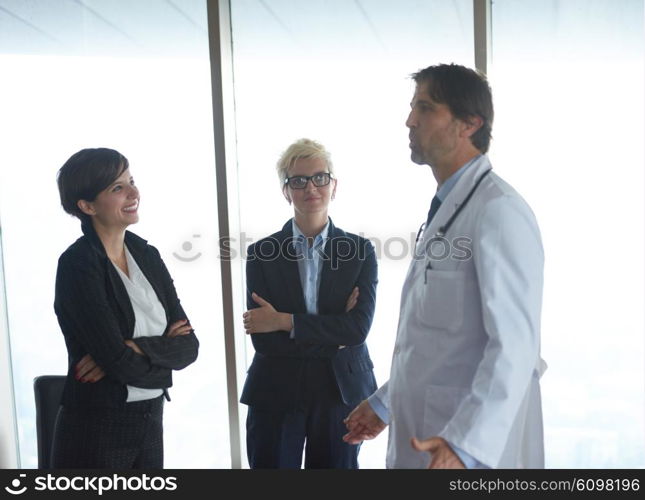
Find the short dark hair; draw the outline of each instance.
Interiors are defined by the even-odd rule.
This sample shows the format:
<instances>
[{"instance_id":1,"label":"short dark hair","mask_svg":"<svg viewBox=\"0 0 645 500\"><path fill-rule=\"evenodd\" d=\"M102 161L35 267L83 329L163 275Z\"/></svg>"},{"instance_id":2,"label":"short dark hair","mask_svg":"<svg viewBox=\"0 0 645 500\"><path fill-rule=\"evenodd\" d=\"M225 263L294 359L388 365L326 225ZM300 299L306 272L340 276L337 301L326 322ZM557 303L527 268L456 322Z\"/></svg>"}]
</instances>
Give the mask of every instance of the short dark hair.
<instances>
[{"instance_id":1,"label":"short dark hair","mask_svg":"<svg viewBox=\"0 0 645 500\"><path fill-rule=\"evenodd\" d=\"M79 218L82 222L86 223L90 221L90 217L82 212L78 206L78 200L94 201L100 192L104 190L118 178L130 166L127 158L117 151L109 148L87 148L79 151L71 156L59 170L57 176L57 181L62 208L68 213Z\"/></svg>"},{"instance_id":2,"label":"short dark hair","mask_svg":"<svg viewBox=\"0 0 645 500\"><path fill-rule=\"evenodd\" d=\"M485 76L479 72L463 66L454 64L440 64L425 68L411 75L417 85L427 82L429 95L434 101L447 105L453 115L464 122L473 116L479 116L484 123L470 138L473 145L484 154L488 151L491 138L494 113L491 90Z\"/></svg>"}]
</instances>

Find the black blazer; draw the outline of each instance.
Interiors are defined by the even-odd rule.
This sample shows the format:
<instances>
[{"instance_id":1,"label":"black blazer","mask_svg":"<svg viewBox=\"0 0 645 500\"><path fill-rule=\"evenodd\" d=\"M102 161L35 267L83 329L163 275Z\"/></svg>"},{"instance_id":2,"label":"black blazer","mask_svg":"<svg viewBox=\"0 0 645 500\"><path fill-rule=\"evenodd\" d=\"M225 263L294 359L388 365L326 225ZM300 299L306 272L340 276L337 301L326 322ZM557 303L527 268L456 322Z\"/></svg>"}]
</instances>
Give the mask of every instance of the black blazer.
<instances>
[{"instance_id":1,"label":"black blazer","mask_svg":"<svg viewBox=\"0 0 645 500\"><path fill-rule=\"evenodd\" d=\"M250 296L255 292L270 303L278 311L293 314L295 339L290 339L290 332L280 331L252 334L251 338L256 352L248 372L241 399L244 404L271 409L291 410L296 406L305 363L308 358L329 358L344 404L354 406L377 390L373 367L365 341L371 325L375 308L377 277L377 264L373 246L368 240L335 227L330 219L327 242L324 248L320 287L318 297L318 315L307 314L293 242L292 221L288 221L282 230L249 246L246 269L248 309L259 307ZM349 312L345 312L347 299L355 286L359 286L359 297L356 307ZM340 345L348 346L339 350Z\"/></svg>"},{"instance_id":2,"label":"black blazer","mask_svg":"<svg viewBox=\"0 0 645 500\"><path fill-rule=\"evenodd\" d=\"M82 224L84 234L59 257L57 273L54 308L66 343L68 354L68 371L61 404L68 407L123 407L127 397L127 384L143 388L167 388L172 386L172 371L184 368L196 359L199 343L194 333L173 338L165 336L141 337L135 340L147 356L139 355L124 344L124 340L133 338L135 316L128 294L118 273L110 261L100 240L91 225ZM125 244L155 291L166 313L168 325L186 317L176 293L172 280L158 250L133 233L126 231ZM81 383L74 378L76 365L88 352L107 375L97 383Z\"/></svg>"}]
</instances>

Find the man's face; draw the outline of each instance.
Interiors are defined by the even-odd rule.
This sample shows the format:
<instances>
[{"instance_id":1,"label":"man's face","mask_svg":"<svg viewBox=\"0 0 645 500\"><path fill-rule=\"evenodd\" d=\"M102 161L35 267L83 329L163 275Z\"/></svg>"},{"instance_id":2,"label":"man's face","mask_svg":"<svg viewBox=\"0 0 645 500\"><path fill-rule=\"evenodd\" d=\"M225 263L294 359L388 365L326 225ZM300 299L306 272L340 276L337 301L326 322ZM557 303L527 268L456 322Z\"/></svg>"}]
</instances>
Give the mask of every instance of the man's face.
<instances>
[{"instance_id":1,"label":"man's face","mask_svg":"<svg viewBox=\"0 0 645 500\"><path fill-rule=\"evenodd\" d=\"M428 90L428 82L422 82L417 85L411 104L411 110L405 125L409 128L410 149L412 161L418 164L427 164L433 166L439 166L444 158L448 157L459 147L460 137L460 126L462 122L453 116L447 105L435 102L430 98Z\"/></svg>"}]
</instances>

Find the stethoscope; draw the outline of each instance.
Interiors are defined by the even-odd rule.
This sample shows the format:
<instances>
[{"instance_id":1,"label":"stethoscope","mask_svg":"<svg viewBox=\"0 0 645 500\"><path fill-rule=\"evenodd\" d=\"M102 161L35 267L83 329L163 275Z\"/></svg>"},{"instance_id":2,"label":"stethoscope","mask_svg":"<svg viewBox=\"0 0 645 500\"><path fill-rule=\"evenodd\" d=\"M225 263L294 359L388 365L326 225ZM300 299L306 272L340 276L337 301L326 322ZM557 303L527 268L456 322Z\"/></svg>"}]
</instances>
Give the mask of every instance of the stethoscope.
<instances>
[{"instance_id":1,"label":"stethoscope","mask_svg":"<svg viewBox=\"0 0 645 500\"><path fill-rule=\"evenodd\" d=\"M430 241L444 237L458 216L468 203L479 186L485 177L490 173L492 169L488 169L481 175L464 200L458 207L446 223L439 227L439 228ZM424 284L427 284L427 271L432 269L431 261L429 259L424 271ZM423 222L418 232L415 243L418 243L422 233L425 229L426 223Z\"/></svg>"}]
</instances>

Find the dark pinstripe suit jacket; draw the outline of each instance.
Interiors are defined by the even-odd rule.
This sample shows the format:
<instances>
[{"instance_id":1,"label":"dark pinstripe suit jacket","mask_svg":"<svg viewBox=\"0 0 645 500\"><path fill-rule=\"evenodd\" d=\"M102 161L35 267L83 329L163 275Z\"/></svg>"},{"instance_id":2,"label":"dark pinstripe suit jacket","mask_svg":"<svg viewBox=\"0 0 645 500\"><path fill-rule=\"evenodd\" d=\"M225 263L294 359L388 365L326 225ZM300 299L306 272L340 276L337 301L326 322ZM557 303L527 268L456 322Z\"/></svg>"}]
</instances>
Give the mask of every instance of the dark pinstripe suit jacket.
<instances>
[{"instance_id":1,"label":"dark pinstripe suit jacket","mask_svg":"<svg viewBox=\"0 0 645 500\"><path fill-rule=\"evenodd\" d=\"M167 388L172 386L172 371L184 368L196 359L199 343L194 333L169 339L166 335L136 338L136 342L147 356L139 355L124 344L124 340L133 338L135 318L131 302L121 279L110 261L100 240L92 227L84 224L82 227L84 234L61 255L58 262L54 308L66 343L68 354L68 372L63 395L62 404L68 407L119 407L125 404L127 393L126 384L144 388ZM157 250L143 239L128 231L125 236L125 244L155 291L166 313L167 324L186 318L168 271ZM107 375L97 383L81 383L74 378L75 366L82 357L89 353Z\"/></svg>"},{"instance_id":2,"label":"dark pinstripe suit jacket","mask_svg":"<svg viewBox=\"0 0 645 500\"><path fill-rule=\"evenodd\" d=\"M365 341L371 325L375 309L377 278L377 263L374 249L369 240L336 227L330 219L327 242L324 249L318 301L318 315L307 314L293 242L292 224L289 220L280 231L249 246L246 270L247 276L247 308L259 307L250 296L253 291L273 305L276 310L293 314L295 338L291 340L289 332L281 331L252 334L251 338L256 352L248 372L241 398L242 403L260 408L290 410L297 406L307 358L325 358L329 360L343 403L352 407L377 390L373 367ZM359 287L358 303L351 312L345 313L347 299L355 286ZM338 345L347 346L339 350Z\"/></svg>"}]
</instances>

